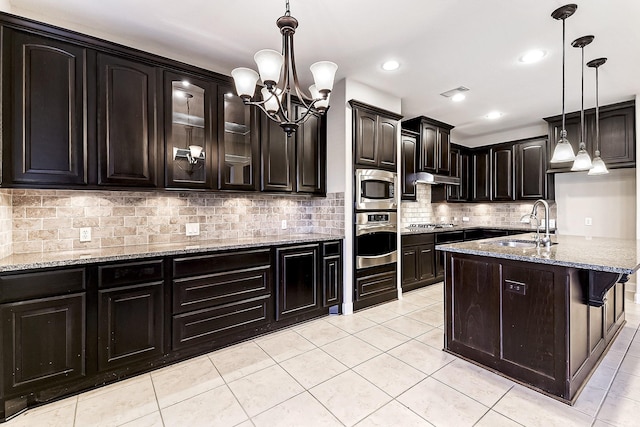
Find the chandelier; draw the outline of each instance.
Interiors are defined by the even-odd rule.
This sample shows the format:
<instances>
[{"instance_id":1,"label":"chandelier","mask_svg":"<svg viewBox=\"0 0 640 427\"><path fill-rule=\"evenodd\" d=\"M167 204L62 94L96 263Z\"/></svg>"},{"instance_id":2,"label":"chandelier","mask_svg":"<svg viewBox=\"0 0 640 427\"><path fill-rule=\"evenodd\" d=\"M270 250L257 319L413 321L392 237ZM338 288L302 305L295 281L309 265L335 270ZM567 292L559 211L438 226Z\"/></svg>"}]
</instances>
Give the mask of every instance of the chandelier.
<instances>
[{"instance_id":1,"label":"chandelier","mask_svg":"<svg viewBox=\"0 0 640 427\"><path fill-rule=\"evenodd\" d=\"M272 120L278 123L289 137L295 132L301 123L305 121L311 114L324 114L327 109L337 67L335 63L328 61L322 61L312 64L310 68L315 84L309 87L309 96L301 89L296 70L293 40L293 36L298 25L298 21L290 14L289 0L286 0L286 13L278 19L276 23L282 35L282 53L269 49L260 50L253 56L257 65L259 74L252 69L240 67L233 70L231 74L234 80L237 94L241 97L245 105L251 105L259 108ZM292 101L294 93L304 109L304 113L296 118ZM264 86L261 90L261 100L252 101L258 79L261 79Z\"/></svg>"}]
</instances>

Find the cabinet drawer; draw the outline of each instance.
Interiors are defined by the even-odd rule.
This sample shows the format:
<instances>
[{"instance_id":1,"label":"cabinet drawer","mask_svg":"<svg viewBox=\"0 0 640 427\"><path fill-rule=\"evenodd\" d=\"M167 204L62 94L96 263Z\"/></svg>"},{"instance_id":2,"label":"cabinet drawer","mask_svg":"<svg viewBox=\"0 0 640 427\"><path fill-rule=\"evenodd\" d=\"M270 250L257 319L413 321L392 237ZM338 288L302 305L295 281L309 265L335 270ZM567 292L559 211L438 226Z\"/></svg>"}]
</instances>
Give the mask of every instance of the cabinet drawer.
<instances>
[{"instance_id":1,"label":"cabinet drawer","mask_svg":"<svg viewBox=\"0 0 640 427\"><path fill-rule=\"evenodd\" d=\"M84 268L43 271L29 273L10 274L0 276L0 303L11 302L55 295L67 294L85 290L86 282Z\"/></svg>"},{"instance_id":2,"label":"cabinet drawer","mask_svg":"<svg viewBox=\"0 0 640 427\"><path fill-rule=\"evenodd\" d=\"M219 338L251 328L255 328L268 323L269 315L269 300L265 297L254 298L254 299L235 302L211 308L179 315L173 317L173 350L179 350L194 345L207 342L214 346Z\"/></svg>"},{"instance_id":3,"label":"cabinet drawer","mask_svg":"<svg viewBox=\"0 0 640 427\"><path fill-rule=\"evenodd\" d=\"M270 266L261 266L246 269L173 280L173 310L174 314L205 308L238 300L256 297L270 294Z\"/></svg>"},{"instance_id":4,"label":"cabinet drawer","mask_svg":"<svg viewBox=\"0 0 640 427\"><path fill-rule=\"evenodd\" d=\"M156 260L154 261L137 262L131 263L110 265L98 267L99 273L99 288L104 288L163 280L163 260Z\"/></svg>"},{"instance_id":5,"label":"cabinet drawer","mask_svg":"<svg viewBox=\"0 0 640 427\"><path fill-rule=\"evenodd\" d=\"M324 257L340 255L341 251L341 241L338 241L334 242L326 242L322 244L323 255Z\"/></svg>"},{"instance_id":6,"label":"cabinet drawer","mask_svg":"<svg viewBox=\"0 0 640 427\"><path fill-rule=\"evenodd\" d=\"M357 279L358 298L367 298L380 293L391 291L396 289L396 274L395 270L390 272L385 272L371 275L360 278Z\"/></svg>"},{"instance_id":7,"label":"cabinet drawer","mask_svg":"<svg viewBox=\"0 0 640 427\"><path fill-rule=\"evenodd\" d=\"M401 246L409 245L413 245L434 244L434 233L417 233L419 234L401 235Z\"/></svg>"},{"instance_id":8,"label":"cabinet drawer","mask_svg":"<svg viewBox=\"0 0 640 427\"><path fill-rule=\"evenodd\" d=\"M173 274L175 278L228 271L252 267L270 265L270 249L260 249L258 250L246 251L208 255L179 258L173 259Z\"/></svg>"}]
</instances>

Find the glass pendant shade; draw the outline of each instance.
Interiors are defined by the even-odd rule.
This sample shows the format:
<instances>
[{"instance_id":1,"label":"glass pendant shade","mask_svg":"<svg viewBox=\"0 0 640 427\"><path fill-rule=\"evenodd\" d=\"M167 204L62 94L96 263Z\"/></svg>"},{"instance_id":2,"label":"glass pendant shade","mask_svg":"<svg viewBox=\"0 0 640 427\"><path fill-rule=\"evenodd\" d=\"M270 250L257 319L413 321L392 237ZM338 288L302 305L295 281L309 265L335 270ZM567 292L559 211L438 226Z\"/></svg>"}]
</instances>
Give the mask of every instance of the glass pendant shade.
<instances>
[{"instance_id":1,"label":"glass pendant shade","mask_svg":"<svg viewBox=\"0 0 640 427\"><path fill-rule=\"evenodd\" d=\"M609 172L604 162L601 158L599 152L596 152L594 158L592 162L592 166L588 173L588 175L601 175L608 174Z\"/></svg>"},{"instance_id":2,"label":"glass pendant shade","mask_svg":"<svg viewBox=\"0 0 640 427\"><path fill-rule=\"evenodd\" d=\"M273 85L277 84L279 80L283 63L283 56L277 51L270 49L264 49L259 51L254 55L254 59L258 67L258 71L262 80L265 85Z\"/></svg>"},{"instance_id":3,"label":"glass pendant shade","mask_svg":"<svg viewBox=\"0 0 640 427\"><path fill-rule=\"evenodd\" d=\"M313 85L309 87L309 90L313 99L317 100L318 101L314 105L316 109L321 110L326 110L328 107L329 102L330 94L327 94L326 100L325 98L324 100L322 94L318 91L315 85Z\"/></svg>"},{"instance_id":4,"label":"glass pendant shade","mask_svg":"<svg viewBox=\"0 0 640 427\"><path fill-rule=\"evenodd\" d=\"M243 98L252 98L255 92L256 85L260 75L253 70L248 68L240 67L232 70L231 74L234 80L236 91L239 96Z\"/></svg>"},{"instance_id":5,"label":"glass pendant shade","mask_svg":"<svg viewBox=\"0 0 640 427\"><path fill-rule=\"evenodd\" d=\"M268 113L273 114L277 113L279 109L279 105L278 100L275 95L270 92L267 88L262 88L261 91L262 97L265 102L264 107ZM281 99L282 90L276 89L277 96Z\"/></svg>"},{"instance_id":6,"label":"glass pendant shade","mask_svg":"<svg viewBox=\"0 0 640 427\"><path fill-rule=\"evenodd\" d=\"M563 133L561 138L556 145L554 151L553 155L550 161L552 163L561 163L575 160L576 157L572 147L565 135L566 131L562 131Z\"/></svg>"},{"instance_id":7,"label":"glass pendant shade","mask_svg":"<svg viewBox=\"0 0 640 427\"><path fill-rule=\"evenodd\" d=\"M202 146L194 145L189 145L189 147L190 153L193 158L199 158L203 150L203 148Z\"/></svg>"},{"instance_id":8,"label":"glass pendant shade","mask_svg":"<svg viewBox=\"0 0 640 427\"><path fill-rule=\"evenodd\" d=\"M310 70L312 74L314 79L315 85L319 93L327 93L331 91L333 87L335 74L337 70L337 66L335 63L328 61L320 61L315 63L310 66Z\"/></svg>"},{"instance_id":9,"label":"glass pendant shade","mask_svg":"<svg viewBox=\"0 0 640 427\"><path fill-rule=\"evenodd\" d=\"M583 171L590 170L592 166L592 162L590 157L583 142L580 143L580 148L575 158L571 171Z\"/></svg>"}]
</instances>

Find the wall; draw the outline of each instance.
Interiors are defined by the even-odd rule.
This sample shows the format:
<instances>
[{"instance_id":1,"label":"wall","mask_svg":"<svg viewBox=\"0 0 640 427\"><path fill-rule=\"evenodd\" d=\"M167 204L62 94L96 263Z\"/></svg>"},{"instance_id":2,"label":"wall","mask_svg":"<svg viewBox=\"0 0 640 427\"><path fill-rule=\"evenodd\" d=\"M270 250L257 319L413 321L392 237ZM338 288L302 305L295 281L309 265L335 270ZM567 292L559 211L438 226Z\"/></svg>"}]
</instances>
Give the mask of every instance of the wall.
<instances>
[{"instance_id":1,"label":"wall","mask_svg":"<svg viewBox=\"0 0 640 427\"><path fill-rule=\"evenodd\" d=\"M520 227L524 225L520 220L522 216L531 212L533 202L470 203L431 203L431 192L432 186L427 184L417 184L417 202L401 202L401 227L414 223L448 223L483 226L499 226ZM556 204L550 201L550 218L557 219ZM462 217L469 217L469 222L462 222ZM542 208L539 208L539 217L543 218Z\"/></svg>"},{"instance_id":2,"label":"wall","mask_svg":"<svg viewBox=\"0 0 640 427\"><path fill-rule=\"evenodd\" d=\"M142 244L155 244L276 235L316 232L342 237L344 233L344 193L329 193L325 199L302 195L240 194L193 192L166 192L27 190L0 190L0 248L1 254L75 250ZM185 237L185 224L189 222L200 222L200 236ZM92 242L80 242L78 230L82 227L92 227ZM287 230L281 230L281 220L287 220Z\"/></svg>"}]
</instances>

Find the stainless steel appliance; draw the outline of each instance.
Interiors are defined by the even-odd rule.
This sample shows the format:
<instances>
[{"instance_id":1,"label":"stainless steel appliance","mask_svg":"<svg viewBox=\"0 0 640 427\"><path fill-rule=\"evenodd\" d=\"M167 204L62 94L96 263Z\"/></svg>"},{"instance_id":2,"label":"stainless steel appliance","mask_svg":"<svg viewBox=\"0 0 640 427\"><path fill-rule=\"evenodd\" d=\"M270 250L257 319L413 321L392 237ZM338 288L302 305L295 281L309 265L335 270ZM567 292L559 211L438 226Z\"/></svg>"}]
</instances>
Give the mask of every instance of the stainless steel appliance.
<instances>
[{"instance_id":1,"label":"stainless steel appliance","mask_svg":"<svg viewBox=\"0 0 640 427\"><path fill-rule=\"evenodd\" d=\"M395 191L396 181L396 174L392 172L388 171L373 169L356 169L355 174L356 183L355 190L355 204L356 210L395 210L397 206Z\"/></svg>"},{"instance_id":2,"label":"stainless steel appliance","mask_svg":"<svg viewBox=\"0 0 640 427\"><path fill-rule=\"evenodd\" d=\"M395 263L397 260L397 244L396 240L397 226L397 214L394 212L361 212L356 214L355 237L356 270L375 266Z\"/></svg>"}]
</instances>

